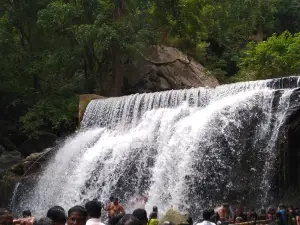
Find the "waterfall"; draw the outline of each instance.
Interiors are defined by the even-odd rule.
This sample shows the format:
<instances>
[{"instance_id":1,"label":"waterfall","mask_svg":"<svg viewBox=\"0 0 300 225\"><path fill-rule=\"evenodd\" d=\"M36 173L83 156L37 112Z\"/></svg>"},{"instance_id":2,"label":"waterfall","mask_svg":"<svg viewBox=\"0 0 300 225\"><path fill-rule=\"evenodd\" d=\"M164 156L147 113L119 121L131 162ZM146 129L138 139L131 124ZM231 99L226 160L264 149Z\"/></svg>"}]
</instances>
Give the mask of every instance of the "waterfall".
<instances>
[{"instance_id":1,"label":"waterfall","mask_svg":"<svg viewBox=\"0 0 300 225\"><path fill-rule=\"evenodd\" d=\"M241 83L220 86L214 89L198 88L135 95L91 101L86 110L80 129L76 134L64 141L43 171L34 187L22 195L19 203L15 210L29 208L38 216L44 216L49 206L60 205L67 209L76 204L81 204L96 197L105 202L111 195L119 197L129 213L135 207L130 200L140 195L148 195L147 210L156 204L162 212L172 207L198 217L201 209L211 207L224 201L236 204L266 205L272 200L272 184L275 173L276 149L277 140L284 137L286 120L298 105L300 79L296 77Z\"/></svg>"}]
</instances>

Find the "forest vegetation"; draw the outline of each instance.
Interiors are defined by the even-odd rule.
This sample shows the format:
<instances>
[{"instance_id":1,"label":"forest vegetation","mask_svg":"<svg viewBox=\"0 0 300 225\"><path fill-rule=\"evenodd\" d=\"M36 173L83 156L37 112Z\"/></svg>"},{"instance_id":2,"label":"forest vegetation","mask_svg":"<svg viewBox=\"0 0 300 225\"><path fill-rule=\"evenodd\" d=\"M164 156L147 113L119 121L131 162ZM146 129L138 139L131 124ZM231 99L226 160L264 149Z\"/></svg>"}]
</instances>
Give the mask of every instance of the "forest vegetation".
<instances>
[{"instance_id":1,"label":"forest vegetation","mask_svg":"<svg viewBox=\"0 0 300 225\"><path fill-rule=\"evenodd\" d=\"M122 72L125 66L136 66L142 52L151 45L164 45L177 48L195 59L205 67L208 74L217 77L220 83L224 83L271 78L296 74L300 72L300 0L138 0L0 0L0 127L0 144L9 148L15 148L6 142L16 131L21 132L22 139L29 137L38 137L43 131L59 135L76 129L76 119L78 108L78 95L86 93L94 93L106 96L119 96L123 94L127 84Z\"/></svg>"}]
</instances>

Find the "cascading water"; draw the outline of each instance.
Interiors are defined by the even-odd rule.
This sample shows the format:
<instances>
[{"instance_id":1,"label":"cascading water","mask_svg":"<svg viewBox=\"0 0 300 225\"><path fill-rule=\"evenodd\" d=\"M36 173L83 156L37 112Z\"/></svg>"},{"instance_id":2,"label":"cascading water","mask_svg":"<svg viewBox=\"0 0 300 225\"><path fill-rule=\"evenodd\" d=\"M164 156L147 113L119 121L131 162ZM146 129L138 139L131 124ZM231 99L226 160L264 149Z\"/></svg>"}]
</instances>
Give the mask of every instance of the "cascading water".
<instances>
[{"instance_id":1,"label":"cascading water","mask_svg":"<svg viewBox=\"0 0 300 225\"><path fill-rule=\"evenodd\" d=\"M276 143L288 116L298 101L290 101L299 97L298 89L300 82L298 77L242 83L220 86L214 89L200 88L135 95L92 101L88 106L80 129L74 136L67 139L46 167L35 186L29 191L23 193L15 210L30 208L37 216L44 216L49 206L60 205L67 209L76 204L81 204L90 199L97 198L105 201L111 195L118 196L130 211L133 207L129 200L141 194L147 195L149 200L145 206L149 209L156 204L163 212L171 207L199 216L199 210L224 201L236 203L267 204L271 197L269 193L274 173L274 163L276 159Z\"/></svg>"}]
</instances>

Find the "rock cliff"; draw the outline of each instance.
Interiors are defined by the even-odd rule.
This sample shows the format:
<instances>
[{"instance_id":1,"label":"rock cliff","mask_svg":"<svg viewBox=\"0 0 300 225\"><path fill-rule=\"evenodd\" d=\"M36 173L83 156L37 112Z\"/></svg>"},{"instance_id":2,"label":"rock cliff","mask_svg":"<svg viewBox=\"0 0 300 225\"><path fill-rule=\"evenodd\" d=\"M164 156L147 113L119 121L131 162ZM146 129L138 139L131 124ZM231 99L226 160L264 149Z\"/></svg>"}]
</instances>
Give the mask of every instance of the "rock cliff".
<instances>
[{"instance_id":1,"label":"rock cliff","mask_svg":"<svg viewBox=\"0 0 300 225\"><path fill-rule=\"evenodd\" d=\"M216 78L207 74L204 67L192 58L175 48L163 46L152 46L147 54L140 53L142 57L138 71L132 72L126 75L128 86L125 91L127 93L136 93L160 91L175 89L181 89L195 87L215 87L219 84Z\"/></svg>"}]
</instances>

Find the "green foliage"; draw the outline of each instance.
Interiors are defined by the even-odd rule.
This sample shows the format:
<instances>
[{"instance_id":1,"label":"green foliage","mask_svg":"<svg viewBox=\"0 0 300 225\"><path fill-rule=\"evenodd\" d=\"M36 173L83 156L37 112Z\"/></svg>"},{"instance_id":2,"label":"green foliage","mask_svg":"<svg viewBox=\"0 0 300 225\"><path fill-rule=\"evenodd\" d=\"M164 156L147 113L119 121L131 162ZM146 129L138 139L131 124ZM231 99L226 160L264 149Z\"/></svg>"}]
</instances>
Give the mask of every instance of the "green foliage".
<instances>
[{"instance_id":1,"label":"green foliage","mask_svg":"<svg viewBox=\"0 0 300 225\"><path fill-rule=\"evenodd\" d=\"M123 76L126 72L126 68L137 66L143 51L150 45L160 44L177 47L203 64L207 69L207 73L214 75L222 82L226 82L229 77L241 70L238 76L234 76L233 80L261 79L299 72L299 53L297 47L300 37L294 32L299 32L299 13L300 5L298 0L148 0L144 1L130 0L123 0L123 6L119 4L121 0L35 0L20 1L0 0L0 80L0 115L7 121L11 122L28 135L35 135L43 130L58 133L65 129L74 129L77 118L77 96L83 93L94 93L109 96L117 83L115 79L120 79L118 83L123 83ZM260 41L273 33L281 34L285 30L290 31L278 36L273 36L263 43L252 43L247 46L245 53L239 54L250 40Z\"/></svg>"},{"instance_id":2,"label":"green foliage","mask_svg":"<svg viewBox=\"0 0 300 225\"><path fill-rule=\"evenodd\" d=\"M241 71L239 77L244 80L245 78L249 80L271 78L286 76L300 72L300 33L299 33L293 35L287 31L278 36L274 35L266 40L258 44L253 43L253 42L248 45L241 58L239 64Z\"/></svg>"}]
</instances>

